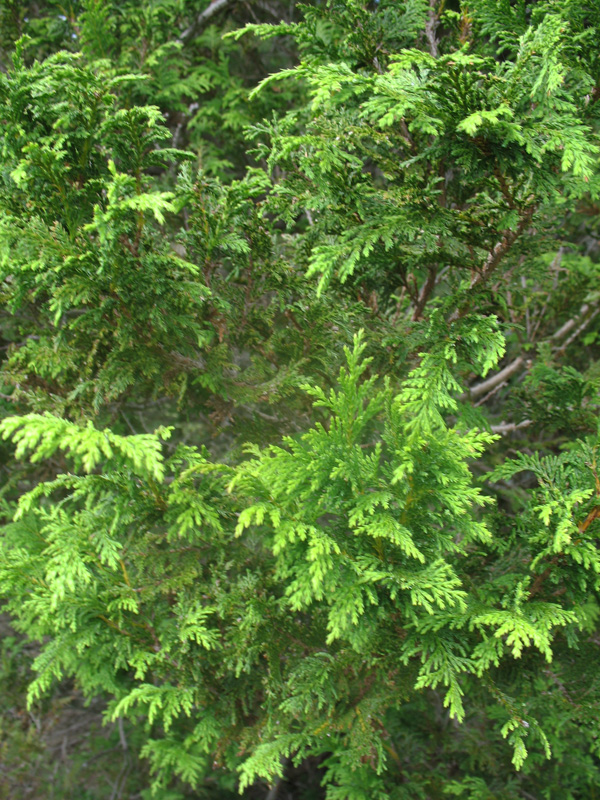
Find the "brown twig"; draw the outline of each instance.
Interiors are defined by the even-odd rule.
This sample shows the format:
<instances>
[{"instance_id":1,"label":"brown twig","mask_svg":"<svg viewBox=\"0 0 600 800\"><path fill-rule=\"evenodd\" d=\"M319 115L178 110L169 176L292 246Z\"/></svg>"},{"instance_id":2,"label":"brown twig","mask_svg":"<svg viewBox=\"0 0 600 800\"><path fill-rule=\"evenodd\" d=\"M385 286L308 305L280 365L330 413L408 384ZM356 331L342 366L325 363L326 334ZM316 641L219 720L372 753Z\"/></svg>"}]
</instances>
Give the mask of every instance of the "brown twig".
<instances>
[{"instance_id":1,"label":"brown twig","mask_svg":"<svg viewBox=\"0 0 600 800\"><path fill-rule=\"evenodd\" d=\"M595 506L588 515L585 520L578 524L578 529L580 533L585 532L591 523L596 519L600 518L600 506Z\"/></svg>"},{"instance_id":2,"label":"brown twig","mask_svg":"<svg viewBox=\"0 0 600 800\"><path fill-rule=\"evenodd\" d=\"M529 599L539 592L545 581L549 576L554 566L559 562L560 556L557 555L552 558L549 564L543 572L538 575L533 583L529 592ZM588 514L586 518L581 522L577 526L579 533L584 533L591 524L591 523L600 518L600 506L595 506Z\"/></svg>"},{"instance_id":3,"label":"brown twig","mask_svg":"<svg viewBox=\"0 0 600 800\"><path fill-rule=\"evenodd\" d=\"M412 321L415 322L421 318L422 314L436 283L437 271L437 265L431 265L428 269L428 274L419 294L412 317Z\"/></svg>"},{"instance_id":4,"label":"brown twig","mask_svg":"<svg viewBox=\"0 0 600 800\"><path fill-rule=\"evenodd\" d=\"M486 282L499 265L504 257L510 250L515 242L527 228L535 211L535 207L532 203L523 212L519 223L516 230L509 230L505 232L502 238L488 255L482 270L476 273L471 280L469 289L473 291ZM461 307L454 310L448 321L455 322L467 313L471 305L471 299Z\"/></svg>"},{"instance_id":5,"label":"brown twig","mask_svg":"<svg viewBox=\"0 0 600 800\"><path fill-rule=\"evenodd\" d=\"M533 583L529 592L528 599L530 599L539 592L543 584L550 574L554 565L555 565L558 559L554 558L549 566L541 573L537 576Z\"/></svg>"}]
</instances>

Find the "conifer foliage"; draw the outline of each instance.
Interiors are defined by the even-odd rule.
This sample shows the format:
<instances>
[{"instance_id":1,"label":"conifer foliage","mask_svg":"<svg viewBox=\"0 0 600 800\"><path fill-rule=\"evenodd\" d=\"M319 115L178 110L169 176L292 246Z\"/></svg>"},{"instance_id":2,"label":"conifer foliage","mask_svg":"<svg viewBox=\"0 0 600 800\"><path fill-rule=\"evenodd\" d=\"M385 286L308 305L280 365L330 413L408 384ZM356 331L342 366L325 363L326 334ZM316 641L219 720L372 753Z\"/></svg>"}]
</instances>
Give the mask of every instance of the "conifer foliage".
<instances>
[{"instance_id":1,"label":"conifer foliage","mask_svg":"<svg viewBox=\"0 0 600 800\"><path fill-rule=\"evenodd\" d=\"M600 674L598 670L600 565L599 396L600 3L577 0L441 0L332 0L307 4L167 0L16 3L0 0L0 277L1 597L13 627L37 648L26 700L32 709L68 689L103 705L105 722L134 744L142 769L118 773L112 798L323 798L330 800L589 798L600 782ZM75 787L77 797L106 797L94 783ZM0 754L16 733L0 729Z\"/></svg>"}]
</instances>

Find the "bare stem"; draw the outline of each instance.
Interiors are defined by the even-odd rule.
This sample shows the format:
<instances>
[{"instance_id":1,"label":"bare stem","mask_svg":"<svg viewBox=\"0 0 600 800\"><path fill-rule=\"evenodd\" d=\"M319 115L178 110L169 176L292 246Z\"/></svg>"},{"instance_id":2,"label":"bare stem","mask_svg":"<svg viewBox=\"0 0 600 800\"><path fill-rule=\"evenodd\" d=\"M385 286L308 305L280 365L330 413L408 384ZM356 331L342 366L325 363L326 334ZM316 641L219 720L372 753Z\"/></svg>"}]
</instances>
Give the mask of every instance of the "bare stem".
<instances>
[{"instance_id":1,"label":"bare stem","mask_svg":"<svg viewBox=\"0 0 600 800\"><path fill-rule=\"evenodd\" d=\"M471 280L469 288L471 291L477 288L482 284L486 283L491 275L496 269L504 257L510 250L515 242L526 229L530 222L535 209L535 205L531 205L524 210L516 230L509 230L505 232L502 238L488 255L482 270L476 273ZM472 301L468 300L461 308L457 308L449 318L449 322L455 322L466 314L470 307Z\"/></svg>"},{"instance_id":2,"label":"bare stem","mask_svg":"<svg viewBox=\"0 0 600 800\"><path fill-rule=\"evenodd\" d=\"M430 0L430 6L428 19L425 26L425 33L429 47L430 54L436 59L438 56L438 44L436 34L437 27L439 22L437 14L435 10L435 4L436 0Z\"/></svg>"},{"instance_id":3,"label":"bare stem","mask_svg":"<svg viewBox=\"0 0 600 800\"><path fill-rule=\"evenodd\" d=\"M421 317L428 300L436 284L437 270L437 266L433 265L428 268L428 274L419 294L417 302L415 306L412 318L413 321L418 321Z\"/></svg>"},{"instance_id":4,"label":"bare stem","mask_svg":"<svg viewBox=\"0 0 600 800\"><path fill-rule=\"evenodd\" d=\"M204 26L211 17L220 10L231 3L233 0L214 0L210 4L185 31L183 31L179 38L179 42L185 42L189 39Z\"/></svg>"}]
</instances>

